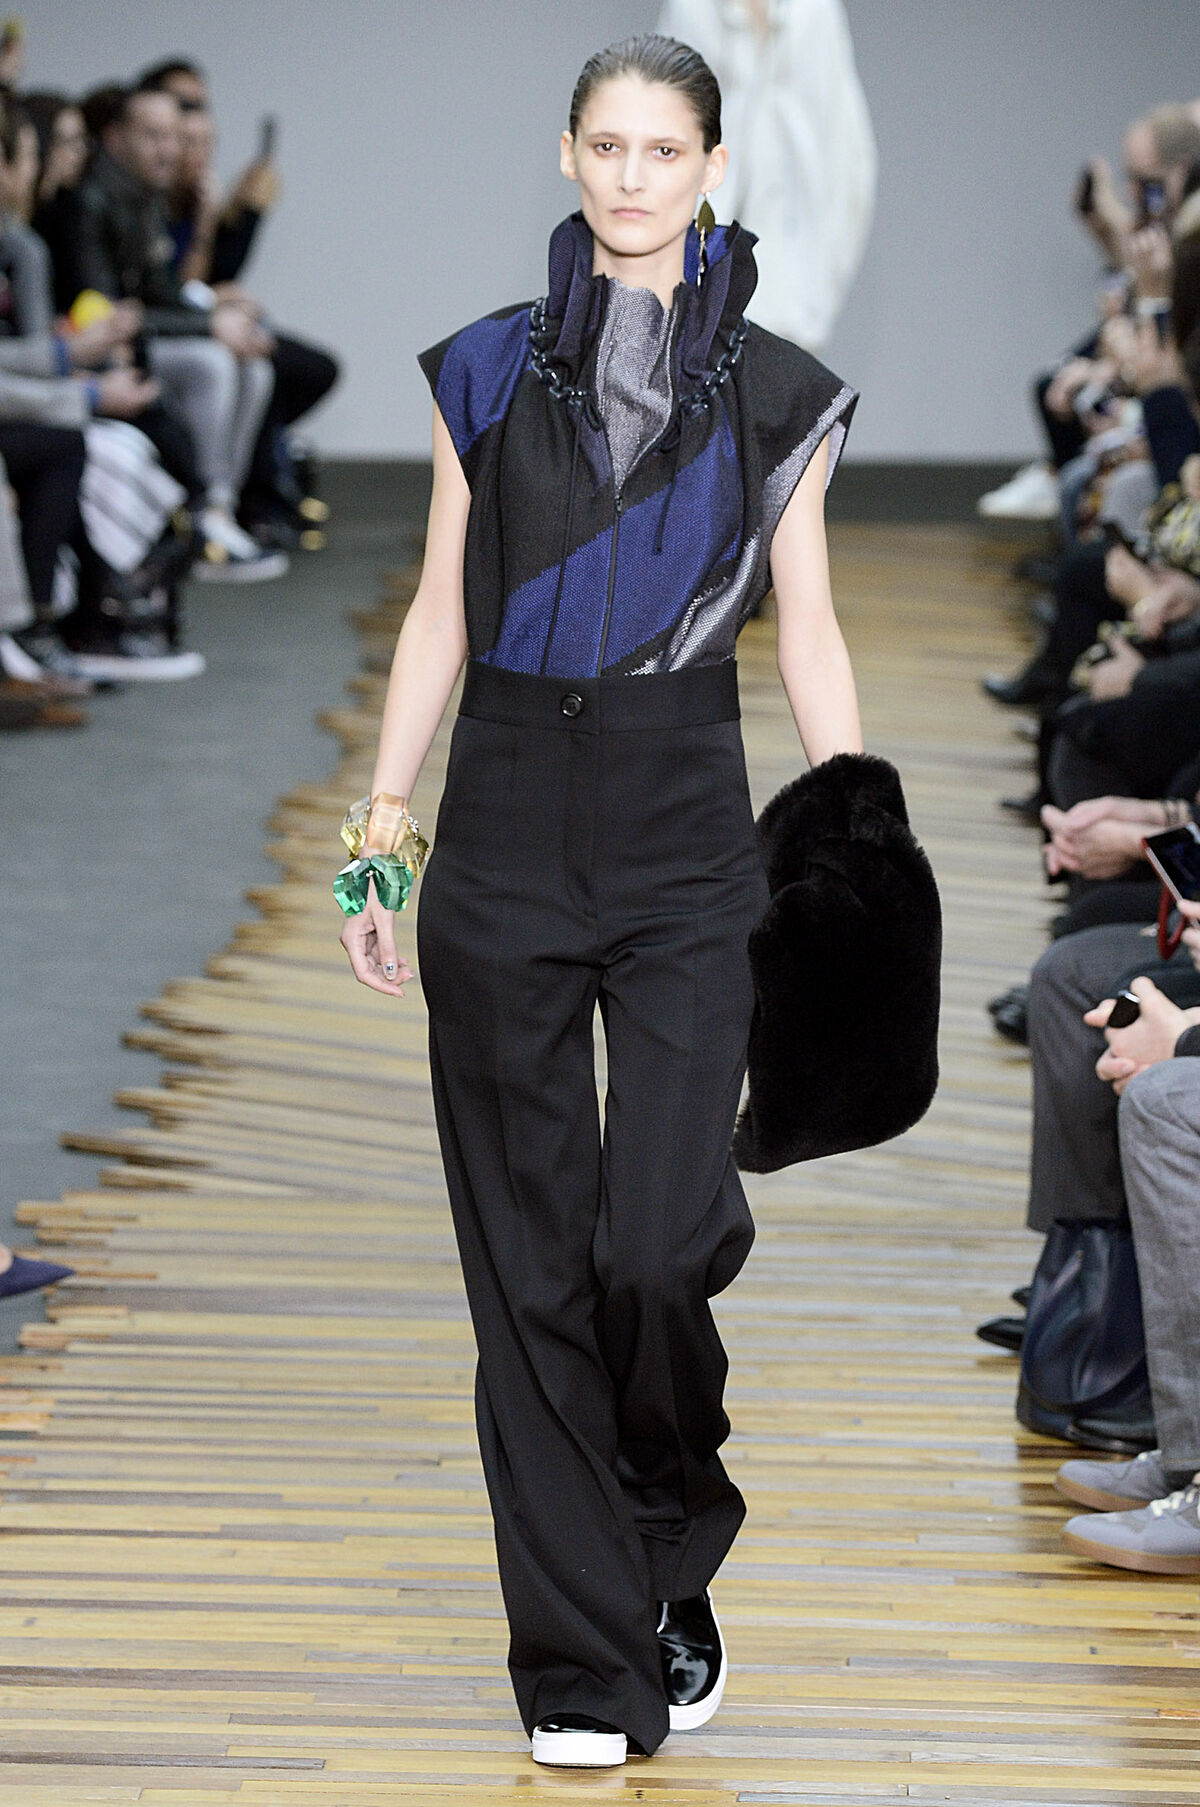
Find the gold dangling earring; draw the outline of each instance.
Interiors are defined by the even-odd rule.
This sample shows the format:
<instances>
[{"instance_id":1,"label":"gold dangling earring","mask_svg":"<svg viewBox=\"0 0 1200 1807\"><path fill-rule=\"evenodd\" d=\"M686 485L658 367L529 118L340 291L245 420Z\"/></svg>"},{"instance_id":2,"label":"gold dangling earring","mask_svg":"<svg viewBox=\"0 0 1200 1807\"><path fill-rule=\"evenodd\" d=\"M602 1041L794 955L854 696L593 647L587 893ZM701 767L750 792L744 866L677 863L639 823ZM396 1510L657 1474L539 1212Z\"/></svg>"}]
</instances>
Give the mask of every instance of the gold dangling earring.
<instances>
[{"instance_id":1,"label":"gold dangling earring","mask_svg":"<svg viewBox=\"0 0 1200 1807\"><path fill-rule=\"evenodd\" d=\"M700 283L708 267L707 262L706 242L708 234L715 229L716 224L715 215L708 199L708 192L703 190L695 222L699 237L699 246L698 269L696 281Z\"/></svg>"}]
</instances>

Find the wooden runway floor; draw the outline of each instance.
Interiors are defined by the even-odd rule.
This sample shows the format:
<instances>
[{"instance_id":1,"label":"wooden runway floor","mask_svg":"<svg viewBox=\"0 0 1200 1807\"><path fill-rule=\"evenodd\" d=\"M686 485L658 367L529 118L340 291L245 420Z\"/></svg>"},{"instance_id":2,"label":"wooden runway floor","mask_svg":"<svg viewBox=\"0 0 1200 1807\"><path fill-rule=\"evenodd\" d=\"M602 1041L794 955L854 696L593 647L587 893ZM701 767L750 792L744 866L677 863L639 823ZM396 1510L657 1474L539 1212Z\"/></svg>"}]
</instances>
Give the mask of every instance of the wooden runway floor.
<instances>
[{"instance_id":1,"label":"wooden runway floor","mask_svg":"<svg viewBox=\"0 0 1200 1807\"><path fill-rule=\"evenodd\" d=\"M656 1758L592 1777L534 1769L511 1702L489 1520L472 1434L472 1349L435 1150L418 985L400 1005L352 984L329 889L343 805L366 788L382 680L365 672L336 721L346 759L327 787L301 785L277 807L273 848L284 874L204 976L171 983L135 1036L166 1061L161 1086L124 1095L136 1116L127 1135L73 1138L112 1157L103 1188L21 1207L21 1219L79 1270L2 1369L0 1413L0 1797L7 1802L320 1807L639 1800L665 1807L731 1807L731 1803L1200 1803L1200 1585L1096 1569L1065 1553L1057 1532L1068 1511L1049 1483L1065 1452L1013 1424L1014 1365L971 1334L1028 1275L1035 1249L1021 1227L1028 1128L1026 1059L991 1036L981 1005L1030 965L1050 914L1031 833L1001 819L995 796L1026 784L1027 760L1008 718L979 699L976 674L1016 656L1022 616L1003 576L1008 556L956 530L842 527L834 532L836 590L859 675L870 744L898 760L948 908L943 1089L929 1118L896 1144L750 1183L760 1235L749 1266L718 1308L731 1356L729 1462L749 1501L749 1519L715 1590L734 1660L725 1707L707 1729L670 1739ZM757 803L797 771L798 757L765 626L751 625L741 645L745 728ZM363 629L367 655L388 651L406 590L403 575ZM431 821L448 731L442 728L420 798Z\"/></svg>"}]
</instances>

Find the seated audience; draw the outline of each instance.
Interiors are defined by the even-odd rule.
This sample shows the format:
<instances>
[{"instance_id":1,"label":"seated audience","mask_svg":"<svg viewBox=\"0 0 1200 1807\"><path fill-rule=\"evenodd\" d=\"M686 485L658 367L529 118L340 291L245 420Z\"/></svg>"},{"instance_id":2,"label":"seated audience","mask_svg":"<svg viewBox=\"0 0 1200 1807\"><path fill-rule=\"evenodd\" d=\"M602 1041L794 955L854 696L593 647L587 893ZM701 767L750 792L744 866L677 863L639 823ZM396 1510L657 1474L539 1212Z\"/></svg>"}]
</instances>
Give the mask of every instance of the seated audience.
<instances>
[{"instance_id":1,"label":"seated audience","mask_svg":"<svg viewBox=\"0 0 1200 1807\"><path fill-rule=\"evenodd\" d=\"M1169 223L1182 199L1190 170L1200 158L1200 101L1187 106L1167 104L1132 122L1122 144L1128 199L1123 197L1105 158L1095 156L1084 167L1073 199L1080 222L1095 242L1105 262L1099 300L1100 323L1126 307L1129 297L1129 244L1138 226L1155 221ZM1089 437L1114 427L1106 394L1100 342L1102 326L1097 324L1049 371L1035 379L1033 400L1047 444L1047 458L1023 467L1011 480L979 500L980 513L990 517L1056 521L1062 518L1061 476L1087 448ZM1106 403L1097 414L1095 402Z\"/></svg>"},{"instance_id":2,"label":"seated audience","mask_svg":"<svg viewBox=\"0 0 1200 1807\"><path fill-rule=\"evenodd\" d=\"M144 419L156 405L157 385L133 365L113 361L128 350L143 321L138 303L122 302L74 333L55 330L47 246L18 216L29 197L25 171L14 151L24 124L19 103L9 101L0 120L0 227L0 268L6 305L0 313L0 451L17 504L33 621L0 638L0 663L8 677L71 690L86 689L95 678L181 678L203 668L198 654L181 654L140 618L136 631L120 620L115 598L144 618L154 583L130 577L184 494L156 466L153 445L131 426L112 424ZM167 486L157 513L152 506L156 487ZM122 488L119 502L113 495L114 480ZM129 537L140 521L144 533ZM114 583L114 568L126 576Z\"/></svg>"},{"instance_id":3,"label":"seated audience","mask_svg":"<svg viewBox=\"0 0 1200 1807\"><path fill-rule=\"evenodd\" d=\"M197 65L176 60L145 71L138 86L170 92L180 105L182 149L170 210L178 276L211 285L217 298L240 301L262 322L262 310L240 280L264 216L278 201L278 174L272 154L260 154L243 170L227 196L222 197L214 168L216 133L207 81ZM338 364L327 352L280 332L272 323L274 384L240 501L238 520L266 544L295 545L328 512L306 493L291 450L288 429L318 403L337 381Z\"/></svg>"},{"instance_id":4,"label":"seated audience","mask_svg":"<svg viewBox=\"0 0 1200 1807\"><path fill-rule=\"evenodd\" d=\"M185 575L243 581L282 574L290 548L320 544L314 525L327 511L307 493L290 428L337 381L337 364L326 353L279 334L240 278L264 217L278 199L278 174L267 143L225 197L215 183L212 103L203 71L183 58L158 65L133 83L100 83L77 102L61 91L19 95L24 45L14 33L0 77L0 450L5 486L16 508L0 563L0 683L58 704L102 681L179 677L203 670L203 659L180 647L180 598ZM10 695L11 719L29 719Z\"/></svg>"},{"instance_id":5,"label":"seated audience","mask_svg":"<svg viewBox=\"0 0 1200 1807\"><path fill-rule=\"evenodd\" d=\"M236 503L267 408L274 379L269 357L274 342L250 308L235 300L218 300L212 307L184 296L176 271L162 258L162 245L169 240L165 200L174 181L179 151L179 106L171 95L159 91L129 90L108 127L80 189L79 277L84 287L112 300L133 299L142 304L148 363L171 407L187 424L205 493L200 527L206 540L225 555L209 567L225 578L255 579L280 575L287 567L286 555L260 546L234 519Z\"/></svg>"}]
</instances>

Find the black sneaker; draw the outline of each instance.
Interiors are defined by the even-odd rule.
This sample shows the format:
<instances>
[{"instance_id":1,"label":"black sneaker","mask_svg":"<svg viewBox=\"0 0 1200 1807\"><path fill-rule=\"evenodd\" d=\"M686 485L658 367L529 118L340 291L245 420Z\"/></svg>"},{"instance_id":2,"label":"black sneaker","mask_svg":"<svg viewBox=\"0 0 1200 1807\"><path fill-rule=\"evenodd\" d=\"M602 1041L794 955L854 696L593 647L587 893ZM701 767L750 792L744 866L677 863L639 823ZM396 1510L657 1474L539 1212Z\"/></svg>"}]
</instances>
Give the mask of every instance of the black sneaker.
<instances>
[{"instance_id":1,"label":"black sneaker","mask_svg":"<svg viewBox=\"0 0 1200 1807\"><path fill-rule=\"evenodd\" d=\"M0 672L6 677L29 683L48 682L58 695L89 695L94 686L79 668L75 655L69 652L54 629L40 625L14 632L0 634Z\"/></svg>"},{"instance_id":2,"label":"black sneaker","mask_svg":"<svg viewBox=\"0 0 1200 1807\"><path fill-rule=\"evenodd\" d=\"M675 1602L659 1602L658 1635L661 1652L663 1677L669 1705L671 1730L694 1729L709 1721L721 1703L727 1676L727 1653L708 1589L702 1595Z\"/></svg>"},{"instance_id":3,"label":"black sneaker","mask_svg":"<svg viewBox=\"0 0 1200 1807\"><path fill-rule=\"evenodd\" d=\"M624 1763L627 1755L627 1735L610 1724L587 1715L565 1712L552 1715L537 1723L532 1734L531 1753L534 1761L553 1766L588 1768L616 1767Z\"/></svg>"}]
</instances>

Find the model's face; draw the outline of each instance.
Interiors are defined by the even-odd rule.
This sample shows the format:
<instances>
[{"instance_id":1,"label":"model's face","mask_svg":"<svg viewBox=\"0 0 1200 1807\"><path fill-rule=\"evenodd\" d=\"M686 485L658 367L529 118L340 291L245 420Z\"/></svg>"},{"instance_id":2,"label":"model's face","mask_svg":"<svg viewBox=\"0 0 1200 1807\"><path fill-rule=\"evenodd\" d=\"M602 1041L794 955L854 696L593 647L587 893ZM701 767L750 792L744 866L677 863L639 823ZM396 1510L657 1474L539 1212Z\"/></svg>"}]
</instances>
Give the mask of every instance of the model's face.
<instances>
[{"instance_id":1,"label":"model's face","mask_svg":"<svg viewBox=\"0 0 1200 1807\"><path fill-rule=\"evenodd\" d=\"M562 173L579 184L581 210L598 243L620 258L654 255L681 240L694 216L700 191L716 189L724 174L726 155L723 145L706 154L697 115L686 97L673 87L624 74L596 86L584 108L574 137L564 131L561 152Z\"/></svg>"}]
</instances>

